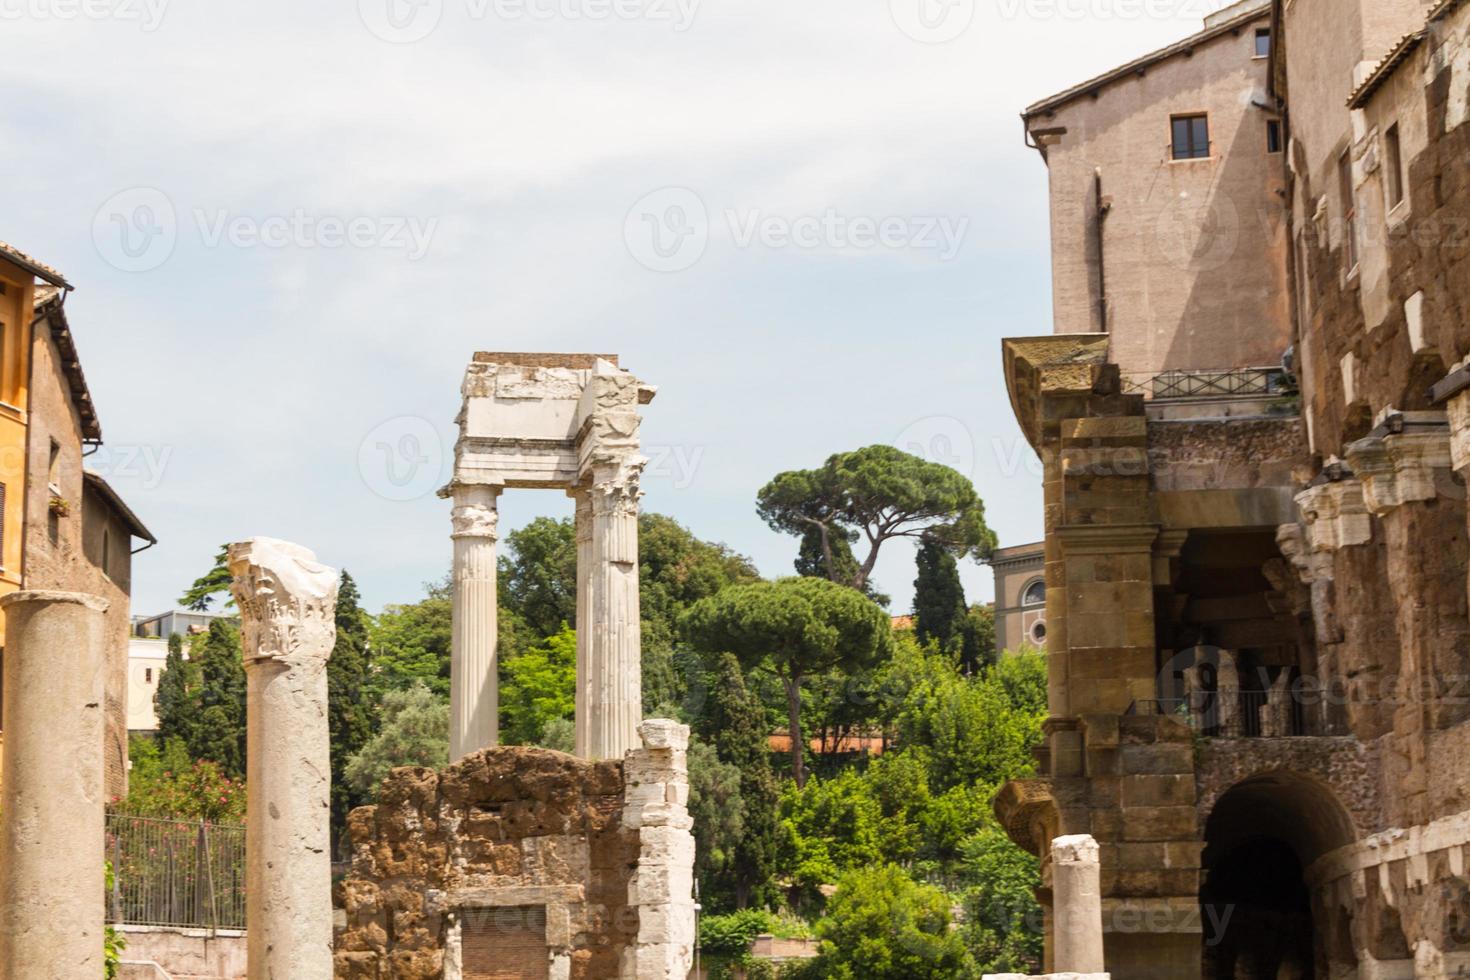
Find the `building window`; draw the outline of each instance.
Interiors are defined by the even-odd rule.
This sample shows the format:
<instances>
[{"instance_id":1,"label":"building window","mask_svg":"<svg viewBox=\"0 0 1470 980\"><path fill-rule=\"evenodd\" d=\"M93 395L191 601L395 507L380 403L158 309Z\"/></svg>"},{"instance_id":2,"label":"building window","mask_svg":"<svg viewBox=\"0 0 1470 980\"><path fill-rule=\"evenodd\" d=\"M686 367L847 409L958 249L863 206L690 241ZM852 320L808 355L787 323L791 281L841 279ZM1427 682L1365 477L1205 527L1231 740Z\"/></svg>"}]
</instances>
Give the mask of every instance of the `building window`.
<instances>
[{"instance_id":1,"label":"building window","mask_svg":"<svg viewBox=\"0 0 1470 980\"><path fill-rule=\"evenodd\" d=\"M1398 206L1404 200L1404 186L1399 125L1395 123L1385 132L1385 160L1388 201L1390 209Z\"/></svg>"},{"instance_id":2,"label":"building window","mask_svg":"<svg viewBox=\"0 0 1470 980\"><path fill-rule=\"evenodd\" d=\"M50 491L54 494L60 494L59 481L59 474L60 444L54 439L50 439L50 445L48 463L48 482Z\"/></svg>"},{"instance_id":3,"label":"building window","mask_svg":"<svg viewBox=\"0 0 1470 980\"><path fill-rule=\"evenodd\" d=\"M0 482L0 569L4 568L4 559L5 551L4 547L5 515L6 488L4 484Z\"/></svg>"},{"instance_id":4,"label":"building window","mask_svg":"<svg viewBox=\"0 0 1470 980\"><path fill-rule=\"evenodd\" d=\"M1039 620L1032 624L1030 631L1030 636L1034 645L1039 646L1044 646L1046 638L1046 626L1044 621Z\"/></svg>"},{"instance_id":5,"label":"building window","mask_svg":"<svg viewBox=\"0 0 1470 980\"><path fill-rule=\"evenodd\" d=\"M1358 249L1356 231L1356 207L1353 182L1351 151L1344 151L1339 160L1339 180L1340 202L1343 218L1344 252L1349 272L1357 268L1358 262Z\"/></svg>"},{"instance_id":6,"label":"building window","mask_svg":"<svg viewBox=\"0 0 1470 980\"><path fill-rule=\"evenodd\" d=\"M153 680L153 669L151 668L145 668L145 683L151 684Z\"/></svg>"},{"instance_id":7,"label":"building window","mask_svg":"<svg viewBox=\"0 0 1470 980\"><path fill-rule=\"evenodd\" d=\"M1045 604L1045 584L1043 580L1037 580L1028 584L1022 592L1021 601L1021 606L1037 606Z\"/></svg>"},{"instance_id":8,"label":"building window","mask_svg":"<svg viewBox=\"0 0 1470 980\"><path fill-rule=\"evenodd\" d=\"M1282 125L1280 120L1273 119L1267 121L1267 151L1272 154L1281 152L1283 147Z\"/></svg>"},{"instance_id":9,"label":"building window","mask_svg":"<svg viewBox=\"0 0 1470 980\"><path fill-rule=\"evenodd\" d=\"M1269 28L1261 28L1256 30L1254 38L1255 52L1255 58L1265 58L1269 57L1271 49L1271 33Z\"/></svg>"},{"instance_id":10,"label":"building window","mask_svg":"<svg viewBox=\"0 0 1470 980\"><path fill-rule=\"evenodd\" d=\"M1199 159L1209 158L1210 153L1210 145L1207 114L1172 117L1172 154L1174 160Z\"/></svg>"}]
</instances>

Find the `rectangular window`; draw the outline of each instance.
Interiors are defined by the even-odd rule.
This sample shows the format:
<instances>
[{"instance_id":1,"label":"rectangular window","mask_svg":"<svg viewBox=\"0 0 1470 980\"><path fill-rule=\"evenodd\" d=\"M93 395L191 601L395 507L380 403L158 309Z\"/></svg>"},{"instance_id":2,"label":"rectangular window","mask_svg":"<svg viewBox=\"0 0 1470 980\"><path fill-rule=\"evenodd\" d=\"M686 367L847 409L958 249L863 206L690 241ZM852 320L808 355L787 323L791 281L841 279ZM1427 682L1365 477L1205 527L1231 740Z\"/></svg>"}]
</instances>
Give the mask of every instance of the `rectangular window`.
<instances>
[{"instance_id":1,"label":"rectangular window","mask_svg":"<svg viewBox=\"0 0 1470 980\"><path fill-rule=\"evenodd\" d=\"M1282 127L1281 120L1267 120L1267 145L1268 153L1278 153L1282 151Z\"/></svg>"},{"instance_id":2,"label":"rectangular window","mask_svg":"<svg viewBox=\"0 0 1470 980\"><path fill-rule=\"evenodd\" d=\"M1174 160L1197 159L1209 158L1210 153L1210 143L1207 116L1203 114L1172 117L1172 154Z\"/></svg>"},{"instance_id":3,"label":"rectangular window","mask_svg":"<svg viewBox=\"0 0 1470 980\"><path fill-rule=\"evenodd\" d=\"M1386 185L1389 206L1391 210L1404 200L1404 188L1399 127L1395 122L1385 133L1385 151Z\"/></svg>"},{"instance_id":4,"label":"rectangular window","mask_svg":"<svg viewBox=\"0 0 1470 980\"><path fill-rule=\"evenodd\" d=\"M1343 153L1339 160L1340 205L1342 210L1344 243L1344 254L1349 272L1358 266L1358 246L1356 234L1356 208L1353 182L1351 150Z\"/></svg>"},{"instance_id":5,"label":"rectangular window","mask_svg":"<svg viewBox=\"0 0 1470 980\"><path fill-rule=\"evenodd\" d=\"M4 543L5 521L5 510L6 488L4 484L0 482L0 569L4 569L5 557Z\"/></svg>"},{"instance_id":6,"label":"rectangular window","mask_svg":"<svg viewBox=\"0 0 1470 980\"><path fill-rule=\"evenodd\" d=\"M153 679L153 668L145 668L145 683L151 684Z\"/></svg>"},{"instance_id":7,"label":"rectangular window","mask_svg":"<svg viewBox=\"0 0 1470 980\"><path fill-rule=\"evenodd\" d=\"M1271 48L1271 33L1269 28L1262 28L1256 30L1254 38L1255 50L1255 58L1265 58L1269 57Z\"/></svg>"}]
</instances>

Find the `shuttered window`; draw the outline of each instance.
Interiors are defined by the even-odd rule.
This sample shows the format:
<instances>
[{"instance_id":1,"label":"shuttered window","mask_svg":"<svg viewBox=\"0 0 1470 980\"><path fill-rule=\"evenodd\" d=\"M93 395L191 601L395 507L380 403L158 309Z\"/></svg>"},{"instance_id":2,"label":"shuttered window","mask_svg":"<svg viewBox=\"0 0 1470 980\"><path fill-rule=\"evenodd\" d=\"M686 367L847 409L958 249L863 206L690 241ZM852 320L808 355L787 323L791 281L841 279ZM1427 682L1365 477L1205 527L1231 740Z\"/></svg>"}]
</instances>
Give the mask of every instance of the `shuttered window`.
<instances>
[{"instance_id":1,"label":"shuttered window","mask_svg":"<svg viewBox=\"0 0 1470 980\"><path fill-rule=\"evenodd\" d=\"M462 911L462 980L549 980L549 950L546 940L546 919L544 907L505 907Z\"/></svg>"}]
</instances>

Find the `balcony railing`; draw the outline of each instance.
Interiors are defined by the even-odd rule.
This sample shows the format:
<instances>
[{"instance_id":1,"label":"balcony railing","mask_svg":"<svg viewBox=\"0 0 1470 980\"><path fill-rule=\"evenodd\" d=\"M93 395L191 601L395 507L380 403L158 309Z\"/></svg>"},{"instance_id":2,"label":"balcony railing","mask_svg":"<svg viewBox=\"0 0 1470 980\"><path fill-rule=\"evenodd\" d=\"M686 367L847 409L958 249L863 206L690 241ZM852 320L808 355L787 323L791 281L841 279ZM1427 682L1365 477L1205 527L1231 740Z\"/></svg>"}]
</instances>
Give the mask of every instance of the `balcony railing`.
<instances>
[{"instance_id":1,"label":"balcony railing","mask_svg":"<svg viewBox=\"0 0 1470 980\"><path fill-rule=\"evenodd\" d=\"M1276 397L1286 396L1294 393L1292 377L1279 366L1200 371L1171 370L1152 374L1125 376L1124 387L1126 393L1141 394L1152 400L1197 398Z\"/></svg>"}]
</instances>

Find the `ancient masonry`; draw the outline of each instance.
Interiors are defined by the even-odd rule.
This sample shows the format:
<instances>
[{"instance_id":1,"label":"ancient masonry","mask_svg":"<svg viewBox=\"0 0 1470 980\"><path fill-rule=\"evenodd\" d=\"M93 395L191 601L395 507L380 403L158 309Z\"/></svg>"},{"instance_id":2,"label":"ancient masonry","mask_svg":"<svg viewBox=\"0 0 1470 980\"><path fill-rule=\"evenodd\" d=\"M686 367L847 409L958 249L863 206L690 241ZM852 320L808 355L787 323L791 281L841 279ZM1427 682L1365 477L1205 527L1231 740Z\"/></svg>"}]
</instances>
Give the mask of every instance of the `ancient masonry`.
<instances>
[{"instance_id":1,"label":"ancient masonry","mask_svg":"<svg viewBox=\"0 0 1470 980\"><path fill-rule=\"evenodd\" d=\"M650 719L639 726L644 747L628 752L622 760L591 761L539 748L497 747L470 754L444 770L398 769L385 782L376 805L355 810L350 819L354 865L340 892L349 919L337 942L337 976L349 980L465 980L483 976L554 980L684 980L692 964L695 913L691 896L694 843L687 809L686 726Z\"/></svg>"},{"instance_id":2,"label":"ancient masonry","mask_svg":"<svg viewBox=\"0 0 1470 980\"><path fill-rule=\"evenodd\" d=\"M645 461L639 454L640 406L651 401L656 390L617 366L616 355L477 353L465 372L453 480L440 493L453 501L453 603L451 759L497 744L497 615L496 556L498 496L507 488L560 489L575 500L577 552L577 598L576 755L590 759L617 759L638 746L637 728L641 715L641 679L637 525L640 474Z\"/></svg>"},{"instance_id":3,"label":"ancient masonry","mask_svg":"<svg viewBox=\"0 0 1470 980\"><path fill-rule=\"evenodd\" d=\"M336 974L343 978L479 978L684 980L692 964L695 938L692 822L687 810L687 727L668 720L640 720L642 705L637 525L639 489L639 408L655 391L618 366L615 355L480 354L466 369L453 480L441 493L453 500L454 581L451 698L451 764L446 771L397 770L386 781L376 806L356 810L349 821L354 866L340 893L349 920L337 943ZM541 749L497 747L496 632L497 497L507 488L560 489L574 498L577 550L576 756Z\"/></svg>"}]
</instances>

